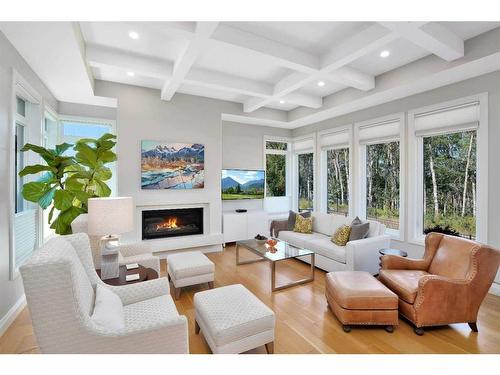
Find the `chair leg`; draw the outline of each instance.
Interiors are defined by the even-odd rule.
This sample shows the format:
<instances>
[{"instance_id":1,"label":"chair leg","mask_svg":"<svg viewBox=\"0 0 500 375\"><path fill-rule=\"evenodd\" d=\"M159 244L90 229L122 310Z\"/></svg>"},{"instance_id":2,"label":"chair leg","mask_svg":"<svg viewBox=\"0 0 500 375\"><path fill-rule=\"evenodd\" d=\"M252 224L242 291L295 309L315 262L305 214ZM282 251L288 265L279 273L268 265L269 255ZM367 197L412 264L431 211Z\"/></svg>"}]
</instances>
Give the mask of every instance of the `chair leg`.
<instances>
[{"instance_id":1,"label":"chair leg","mask_svg":"<svg viewBox=\"0 0 500 375\"><path fill-rule=\"evenodd\" d=\"M207 283L209 284L208 285L210 289L213 289L214 287L214 282L212 281Z\"/></svg>"},{"instance_id":2,"label":"chair leg","mask_svg":"<svg viewBox=\"0 0 500 375\"><path fill-rule=\"evenodd\" d=\"M174 292L175 298L177 301L180 297L181 292L181 288L178 288L174 287Z\"/></svg>"},{"instance_id":3,"label":"chair leg","mask_svg":"<svg viewBox=\"0 0 500 375\"><path fill-rule=\"evenodd\" d=\"M414 330L415 333L420 336L424 335L424 329L421 327L415 327Z\"/></svg>"},{"instance_id":4,"label":"chair leg","mask_svg":"<svg viewBox=\"0 0 500 375\"><path fill-rule=\"evenodd\" d=\"M199 334L200 330L200 327L197 321L195 319L195 334Z\"/></svg>"},{"instance_id":5,"label":"chair leg","mask_svg":"<svg viewBox=\"0 0 500 375\"><path fill-rule=\"evenodd\" d=\"M343 328L344 332L348 333L351 332L351 326L349 325L343 325Z\"/></svg>"},{"instance_id":6,"label":"chair leg","mask_svg":"<svg viewBox=\"0 0 500 375\"><path fill-rule=\"evenodd\" d=\"M265 344L266 349L268 354L274 354L274 342L270 342L270 343Z\"/></svg>"},{"instance_id":7,"label":"chair leg","mask_svg":"<svg viewBox=\"0 0 500 375\"><path fill-rule=\"evenodd\" d=\"M475 322L469 322L468 324L472 331L474 332L478 332L478 330L477 323Z\"/></svg>"},{"instance_id":8,"label":"chair leg","mask_svg":"<svg viewBox=\"0 0 500 375\"><path fill-rule=\"evenodd\" d=\"M383 328L387 331L385 332L392 333L394 332L394 326L392 325L388 325Z\"/></svg>"}]
</instances>

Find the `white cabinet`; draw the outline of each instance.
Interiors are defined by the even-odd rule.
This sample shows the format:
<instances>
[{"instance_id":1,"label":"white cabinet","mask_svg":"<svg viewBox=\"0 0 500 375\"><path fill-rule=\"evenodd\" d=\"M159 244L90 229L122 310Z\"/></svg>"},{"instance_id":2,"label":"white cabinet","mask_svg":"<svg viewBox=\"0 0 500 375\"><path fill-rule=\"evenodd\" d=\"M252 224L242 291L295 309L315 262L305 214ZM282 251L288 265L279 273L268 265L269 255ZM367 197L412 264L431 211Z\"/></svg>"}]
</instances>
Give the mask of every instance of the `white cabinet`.
<instances>
[{"instance_id":1,"label":"white cabinet","mask_svg":"<svg viewBox=\"0 0 500 375\"><path fill-rule=\"evenodd\" d=\"M269 236L269 225L266 212L258 210L250 210L246 212L238 213L233 211L223 212L223 225L224 243L231 242L240 240L251 239L257 234Z\"/></svg>"}]
</instances>

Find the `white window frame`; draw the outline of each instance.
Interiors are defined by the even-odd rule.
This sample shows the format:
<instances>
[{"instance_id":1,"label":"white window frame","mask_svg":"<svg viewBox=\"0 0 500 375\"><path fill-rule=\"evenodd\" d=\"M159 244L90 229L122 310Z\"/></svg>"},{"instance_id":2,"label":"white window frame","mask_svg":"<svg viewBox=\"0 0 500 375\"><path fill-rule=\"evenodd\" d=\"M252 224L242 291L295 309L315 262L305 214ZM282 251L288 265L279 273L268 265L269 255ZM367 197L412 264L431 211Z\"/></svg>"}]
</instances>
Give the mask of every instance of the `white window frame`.
<instances>
[{"instance_id":1,"label":"white window frame","mask_svg":"<svg viewBox=\"0 0 500 375\"><path fill-rule=\"evenodd\" d=\"M318 191L317 168L316 163L317 157L316 149L317 141L316 143L317 133L312 133L310 134L293 138L292 143L292 177L293 175L292 184L292 210L299 212L298 201L299 201L298 196L298 155L313 153L313 180L314 178L313 187L313 211L317 211L316 205L318 200L317 197ZM312 140L313 144L311 148L306 149L302 150L295 150L293 145L297 142L303 141L305 140Z\"/></svg>"},{"instance_id":2,"label":"white window frame","mask_svg":"<svg viewBox=\"0 0 500 375\"><path fill-rule=\"evenodd\" d=\"M317 152L320 156L319 181L319 193L318 198L319 212L328 213L328 200L327 196L328 192L327 169L327 151L331 150L348 149L349 151L349 178L347 186L348 186L348 203L349 207L348 212L348 216L353 216L354 210L352 202L353 193L352 195L353 168L353 125L351 124L317 132L318 142L317 141L318 148ZM321 146L321 138L327 136L333 135L337 133L344 133L347 132L349 141L345 144L341 144L332 146Z\"/></svg>"},{"instance_id":3,"label":"white window frame","mask_svg":"<svg viewBox=\"0 0 500 375\"><path fill-rule=\"evenodd\" d=\"M290 197L291 193L291 150L292 146L290 138L285 137L269 136L263 136L263 168L266 172L265 177L265 199L282 199L286 197ZM285 155L286 159L285 170L285 180L286 184L285 189L285 196L267 196L267 154L281 155ZM287 150L267 150L267 142L278 142L287 144Z\"/></svg>"},{"instance_id":4,"label":"white window frame","mask_svg":"<svg viewBox=\"0 0 500 375\"><path fill-rule=\"evenodd\" d=\"M357 182L354 186L354 193L356 206L355 211L357 215L365 219L367 210L366 203L366 146L371 145L399 141L400 149L400 159L399 208L399 230L386 228L386 234L390 235L392 239L403 242L406 236L405 232L406 210L406 136L405 112L400 112L372 119L365 121L354 123L354 142L356 151L355 159ZM393 121L399 121L399 137L383 137L366 142L360 143L359 136L360 128L368 126L376 126Z\"/></svg>"},{"instance_id":5,"label":"white window frame","mask_svg":"<svg viewBox=\"0 0 500 375\"><path fill-rule=\"evenodd\" d=\"M477 133L476 176L476 193L477 207L476 226L476 240L484 243L488 243L488 93L479 94L441 103L428 106L408 111L408 133L409 167L413 172L409 174L408 185L408 193L409 199L408 216L409 242L418 245L423 245L425 240L423 230L423 137L464 131L472 129L465 129L460 125L437 131L430 130L419 136L415 135L415 118L420 114L454 107L478 101L480 114L479 126L474 129Z\"/></svg>"}]
</instances>

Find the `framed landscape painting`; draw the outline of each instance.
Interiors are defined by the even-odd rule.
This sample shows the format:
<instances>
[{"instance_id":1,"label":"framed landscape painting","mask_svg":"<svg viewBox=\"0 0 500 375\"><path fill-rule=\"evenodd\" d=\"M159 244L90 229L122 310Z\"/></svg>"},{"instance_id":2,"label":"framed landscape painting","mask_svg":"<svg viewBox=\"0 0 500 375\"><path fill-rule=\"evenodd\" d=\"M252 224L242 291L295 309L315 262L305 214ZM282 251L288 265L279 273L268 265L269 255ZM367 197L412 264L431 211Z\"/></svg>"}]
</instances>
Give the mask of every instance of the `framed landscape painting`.
<instances>
[{"instance_id":1,"label":"framed landscape painting","mask_svg":"<svg viewBox=\"0 0 500 375\"><path fill-rule=\"evenodd\" d=\"M141 144L141 189L193 189L204 188L204 145L196 143L171 143L167 142L142 140Z\"/></svg>"}]
</instances>

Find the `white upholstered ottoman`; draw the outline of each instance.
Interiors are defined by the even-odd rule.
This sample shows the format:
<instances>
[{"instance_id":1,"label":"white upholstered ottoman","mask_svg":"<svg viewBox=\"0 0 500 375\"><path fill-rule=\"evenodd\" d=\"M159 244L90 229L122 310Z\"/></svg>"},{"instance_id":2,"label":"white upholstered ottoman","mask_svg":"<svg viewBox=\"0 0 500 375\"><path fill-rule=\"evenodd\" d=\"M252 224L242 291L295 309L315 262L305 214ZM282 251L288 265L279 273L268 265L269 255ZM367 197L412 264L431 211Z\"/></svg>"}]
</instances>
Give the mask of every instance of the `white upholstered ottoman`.
<instances>
[{"instance_id":1,"label":"white upholstered ottoman","mask_svg":"<svg viewBox=\"0 0 500 375\"><path fill-rule=\"evenodd\" d=\"M178 299L180 295L182 287L204 283L208 283L210 288L213 288L214 274L214 263L209 260L204 254L199 251L192 251L169 255L167 258L167 269L169 278L172 282L174 287L175 298Z\"/></svg>"},{"instance_id":2,"label":"white upholstered ottoman","mask_svg":"<svg viewBox=\"0 0 500 375\"><path fill-rule=\"evenodd\" d=\"M274 353L275 313L249 291L241 283L209 290L194 294L195 318L195 331L198 335L201 330L213 353L232 354L241 353L265 344L268 354Z\"/></svg>"}]
</instances>

